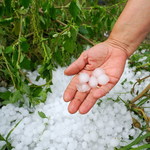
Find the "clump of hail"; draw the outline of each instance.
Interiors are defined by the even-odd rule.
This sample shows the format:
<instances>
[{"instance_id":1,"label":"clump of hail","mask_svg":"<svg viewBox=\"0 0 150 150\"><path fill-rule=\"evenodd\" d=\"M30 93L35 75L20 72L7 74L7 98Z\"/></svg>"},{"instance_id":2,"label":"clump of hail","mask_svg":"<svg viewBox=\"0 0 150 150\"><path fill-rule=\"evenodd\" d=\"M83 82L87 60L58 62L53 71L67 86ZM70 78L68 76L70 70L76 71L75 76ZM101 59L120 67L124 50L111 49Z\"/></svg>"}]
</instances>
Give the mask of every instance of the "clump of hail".
<instances>
[{"instance_id":1,"label":"clump of hail","mask_svg":"<svg viewBox=\"0 0 150 150\"><path fill-rule=\"evenodd\" d=\"M92 72L92 76L88 76L90 75L88 74L84 72L85 73L80 73L78 79L79 77L79 84L75 85L77 86L77 90L81 92L84 92L90 90L91 88L95 88L99 85L105 85L109 82L109 78L105 73L105 71L101 68L97 68Z\"/></svg>"}]
</instances>

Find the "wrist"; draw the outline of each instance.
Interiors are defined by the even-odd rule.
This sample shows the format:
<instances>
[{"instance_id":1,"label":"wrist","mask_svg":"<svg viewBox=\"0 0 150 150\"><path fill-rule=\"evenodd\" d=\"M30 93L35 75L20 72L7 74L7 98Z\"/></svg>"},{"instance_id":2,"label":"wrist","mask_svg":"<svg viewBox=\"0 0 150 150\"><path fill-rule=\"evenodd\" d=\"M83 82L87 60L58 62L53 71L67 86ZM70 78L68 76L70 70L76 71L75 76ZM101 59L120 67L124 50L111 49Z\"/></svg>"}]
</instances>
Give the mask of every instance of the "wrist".
<instances>
[{"instance_id":1,"label":"wrist","mask_svg":"<svg viewBox=\"0 0 150 150\"><path fill-rule=\"evenodd\" d=\"M122 51L126 54L126 58L128 59L132 54L132 51L130 47L129 48L129 44L128 46L127 44L120 41L114 38L110 37L103 43L105 43L116 49L118 49Z\"/></svg>"}]
</instances>

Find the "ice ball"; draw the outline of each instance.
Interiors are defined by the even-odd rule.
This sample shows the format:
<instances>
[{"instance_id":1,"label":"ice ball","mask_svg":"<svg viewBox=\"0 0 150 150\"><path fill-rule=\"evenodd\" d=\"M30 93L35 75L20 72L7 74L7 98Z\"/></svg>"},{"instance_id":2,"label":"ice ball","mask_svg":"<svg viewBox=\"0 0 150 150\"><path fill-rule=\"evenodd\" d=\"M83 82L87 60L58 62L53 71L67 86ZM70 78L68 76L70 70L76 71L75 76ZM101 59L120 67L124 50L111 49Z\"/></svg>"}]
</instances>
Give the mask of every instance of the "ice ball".
<instances>
[{"instance_id":1,"label":"ice ball","mask_svg":"<svg viewBox=\"0 0 150 150\"><path fill-rule=\"evenodd\" d=\"M97 77L91 76L89 80L89 84L91 88L95 88L98 84L98 80L95 78Z\"/></svg>"},{"instance_id":2,"label":"ice ball","mask_svg":"<svg viewBox=\"0 0 150 150\"><path fill-rule=\"evenodd\" d=\"M110 142L110 146L115 147L119 145L119 140L115 138L113 139L111 139Z\"/></svg>"},{"instance_id":3,"label":"ice ball","mask_svg":"<svg viewBox=\"0 0 150 150\"><path fill-rule=\"evenodd\" d=\"M85 83L89 81L90 76L86 73L80 73L79 76L79 82L81 83Z\"/></svg>"},{"instance_id":4,"label":"ice ball","mask_svg":"<svg viewBox=\"0 0 150 150\"><path fill-rule=\"evenodd\" d=\"M98 79L98 83L101 85L106 85L109 81L109 77L105 74L103 74L99 76Z\"/></svg>"},{"instance_id":5,"label":"ice ball","mask_svg":"<svg viewBox=\"0 0 150 150\"><path fill-rule=\"evenodd\" d=\"M78 92L79 91L80 92L84 92L90 90L90 86L86 83L78 83L80 84L76 84Z\"/></svg>"},{"instance_id":6,"label":"ice ball","mask_svg":"<svg viewBox=\"0 0 150 150\"><path fill-rule=\"evenodd\" d=\"M101 68L96 68L92 73L92 75L96 77L97 79L100 75L105 74L105 71Z\"/></svg>"}]
</instances>

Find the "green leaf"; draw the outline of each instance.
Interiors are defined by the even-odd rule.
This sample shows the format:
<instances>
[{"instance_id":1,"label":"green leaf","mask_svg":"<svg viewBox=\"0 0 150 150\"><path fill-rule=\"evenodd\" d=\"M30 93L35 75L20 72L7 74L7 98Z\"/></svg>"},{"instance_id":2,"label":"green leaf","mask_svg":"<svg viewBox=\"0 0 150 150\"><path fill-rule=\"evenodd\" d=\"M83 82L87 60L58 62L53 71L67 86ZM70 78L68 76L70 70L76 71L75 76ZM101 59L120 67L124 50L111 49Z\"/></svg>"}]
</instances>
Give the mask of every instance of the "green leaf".
<instances>
[{"instance_id":1,"label":"green leaf","mask_svg":"<svg viewBox=\"0 0 150 150\"><path fill-rule=\"evenodd\" d=\"M15 126L7 135L6 140L8 141L9 136L10 136L13 131L18 125L22 120L22 118Z\"/></svg>"},{"instance_id":2,"label":"green leaf","mask_svg":"<svg viewBox=\"0 0 150 150\"><path fill-rule=\"evenodd\" d=\"M1 27L0 28L0 34L4 35L5 33Z\"/></svg>"},{"instance_id":3,"label":"green leaf","mask_svg":"<svg viewBox=\"0 0 150 150\"><path fill-rule=\"evenodd\" d=\"M71 34L71 36L73 39L75 41L77 37L78 31L78 29L73 26L72 26L70 30Z\"/></svg>"},{"instance_id":4,"label":"green leaf","mask_svg":"<svg viewBox=\"0 0 150 150\"><path fill-rule=\"evenodd\" d=\"M6 49L4 51L5 54L7 54L11 52L12 52L13 48L12 46L10 46L6 47Z\"/></svg>"},{"instance_id":5,"label":"green leaf","mask_svg":"<svg viewBox=\"0 0 150 150\"><path fill-rule=\"evenodd\" d=\"M111 14L113 15L116 14L117 10L114 6L111 10Z\"/></svg>"},{"instance_id":6,"label":"green leaf","mask_svg":"<svg viewBox=\"0 0 150 150\"><path fill-rule=\"evenodd\" d=\"M127 80L127 78L120 84L123 85L124 85L124 84Z\"/></svg>"},{"instance_id":7,"label":"green leaf","mask_svg":"<svg viewBox=\"0 0 150 150\"><path fill-rule=\"evenodd\" d=\"M17 49L15 49L13 50L12 61L13 65L16 65L18 58L18 53Z\"/></svg>"},{"instance_id":8,"label":"green leaf","mask_svg":"<svg viewBox=\"0 0 150 150\"><path fill-rule=\"evenodd\" d=\"M0 135L0 141L5 141L5 140L1 134Z\"/></svg>"},{"instance_id":9,"label":"green leaf","mask_svg":"<svg viewBox=\"0 0 150 150\"><path fill-rule=\"evenodd\" d=\"M61 66L62 60L62 56L60 51L58 51L53 54L55 59L56 59L56 60Z\"/></svg>"},{"instance_id":10,"label":"green leaf","mask_svg":"<svg viewBox=\"0 0 150 150\"><path fill-rule=\"evenodd\" d=\"M20 39L20 43L21 49L23 52L28 52L30 46L29 45L27 42L27 39L23 37Z\"/></svg>"},{"instance_id":11,"label":"green leaf","mask_svg":"<svg viewBox=\"0 0 150 150\"><path fill-rule=\"evenodd\" d=\"M35 81L39 81L40 77L41 76L37 76Z\"/></svg>"},{"instance_id":12,"label":"green leaf","mask_svg":"<svg viewBox=\"0 0 150 150\"><path fill-rule=\"evenodd\" d=\"M112 30L116 22L116 20L113 20L111 23L110 30Z\"/></svg>"},{"instance_id":13,"label":"green leaf","mask_svg":"<svg viewBox=\"0 0 150 150\"><path fill-rule=\"evenodd\" d=\"M39 116L42 118L47 118L45 114L41 111L38 111Z\"/></svg>"},{"instance_id":14,"label":"green leaf","mask_svg":"<svg viewBox=\"0 0 150 150\"><path fill-rule=\"evenodd\" d=\"M25 58L24 58L22 62L20 64L21 67L27 70L31 69L30 68L31 61L29 59Z\"/></svg>"},{"instance_id":15,"label":"green leaf","mask_svg":"<svg viewBox=\"0 0 150 150\"><path fill-rule=\"evenodd\" d=\"M73 53L73 39L71 38L67 38L63 46L64 46L65 50L66 50L70 53Z\"/></svg>"},{"instance_id":16,"label":"green leaf","mask_svg":"<svg viewBox=\"0 0 150 150\"><path fill-rule=\"evenodd\" d=\"M50 14L52 19L56 20L56 10L53 5L50 9Z\"/></svg>"},{"instance_id":17,"label":"green leaf","mask_svg":"<svg viewBox=\"0 0 150 150\"><path fill-rule=\"evenodd\" d=\"M79 27L79 32L82 34L88 34L88 31L82 26Z\"/></svg>"},{"instance_id":18,"label":"green leaf","mask_svg":"<svg viewBox=\"0 0 150 150\"><path fill-rule=\"evenodd\" d=\"M17 90L13 93L13 96L11 98L11 103L14 104L16 102L22 97L20 92L21 91Z\"/></svg>"},{"instance_id":19,"label":"green leaf","mask_svg":"<svg viewBox=\"0 0 150 150\"><path fill-rule=\"evenodd\" d=\"M30 4L31 0L19 0L20 4L24 6L24 8L28 8L29 4Z\"/></svg>"},{"instance_id":20,"label":"green leaf","mask_svg":"<svg viewBox=\"0 0 150 150\"><path fill-rule=\"evenodd\" d=\"M30 95L30 89L28 85L24 83L23 84L22 90L27 94Z\"/></svg>"},{"instance_id":21,"label":"green leaf","mask_svg":"<svg viewBox=\"0 0 150 150\"><path fill-rule=\"evenodd\" d=\"M32 96L35 97L39 97L43 89L42 87L38 87L33 93Z\"/></svg>"},{"instance_id":22,"label":"green leaf","mask_svg":"<svg viewBox=\"0 0 150 150\"><path fill-rule=\"evenodd\" d=\"M5 100L9 100L9 98L11 94L11 92L9 91L7 91L3 93L0 93L0 98L4 99Z\"/></svg>"},{"instance_id":23,"label":"green leaf","mask_svg":"<svg viewBox=\"0 0 150 150\"><path fill-rule=\"evenodd\" d=\"M73 18L76 19L76 18L80 11L80 9L77 3L76 4L76 0L72 0L69 6L69 11Z\"/></svg>"},{"instance_id":24,"label":"green leaf","mask_svg":"<svg viewBox=\"0 0 150 150\"><path fill-rule=\"evenodd\" d=\"M50 55L51 54L51 50L49 46L46 44L45 45L47 54Z\"/></svg>"}]
</instances>

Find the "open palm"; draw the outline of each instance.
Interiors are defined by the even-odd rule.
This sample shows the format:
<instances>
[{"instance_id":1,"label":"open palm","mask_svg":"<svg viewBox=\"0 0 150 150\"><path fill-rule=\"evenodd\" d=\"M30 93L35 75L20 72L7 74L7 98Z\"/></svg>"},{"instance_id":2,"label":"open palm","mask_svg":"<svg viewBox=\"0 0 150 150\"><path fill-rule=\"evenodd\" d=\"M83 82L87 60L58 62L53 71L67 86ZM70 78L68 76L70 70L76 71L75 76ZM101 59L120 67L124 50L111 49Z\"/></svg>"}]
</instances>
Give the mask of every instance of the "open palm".
<instances>
[{"instance_id":1,"label":"open palm","mask_svg":"<svg viewBox=\"0 0 150 150\"><path fill-rule=\"evenodd\" d=\"M96 45L93 47L83 52L80 57L65 70L65 74L68 75L75 75L69 84L67 88L64 93L64 100L67 102L71 101L69 105L68 110L70 113L75 113L79 110L80 113L83 114L87 113L93 106L100 97L102 97L108 93L116 84L119 80L123 72L126 60L126 56L125 52L124 52L118 48L111 46L105 42ZM85 72L89 74L91 76L92 72L99 67L100 67L104 69L106 74L109 76L109 82L105 85L100 86L90 90L86 92L81 92L77 91L76 84L80 83L79 82L78 76L81 72Z\"/></svg>"}]
</instances>

